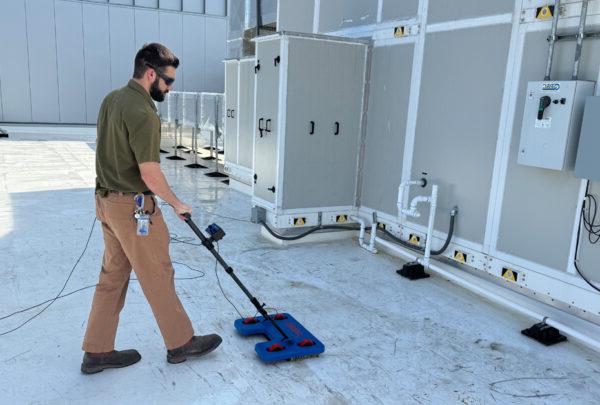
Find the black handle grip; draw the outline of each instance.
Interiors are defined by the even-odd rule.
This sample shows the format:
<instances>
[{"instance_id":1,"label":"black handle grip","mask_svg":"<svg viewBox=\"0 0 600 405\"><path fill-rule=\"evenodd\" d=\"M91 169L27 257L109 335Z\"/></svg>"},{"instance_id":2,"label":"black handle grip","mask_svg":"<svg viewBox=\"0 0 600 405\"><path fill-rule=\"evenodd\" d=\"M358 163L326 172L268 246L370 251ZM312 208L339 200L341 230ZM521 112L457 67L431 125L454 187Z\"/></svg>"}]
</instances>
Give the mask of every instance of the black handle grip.
<instances>
[{"instance_id":1,"label":"black handle grip","mask_svg":"<svg viewBox=\"0 0 600 405\"><path fill-rule=\"evenodd\" d=\"M184 213L182 214L186 220L186 222L191 220L191 214L186 212L187 213Z\"/></svg>"},{"instance_id":2,"label":"black handle grip","mask_svg":"<svg viewBox=\"0 0 600 405\"><path fill-rule=\"evenodd\" d=\"M339 135L340 131L340 124L339 122L335 122L335 128L334 135Z\"/></svg>"},{"instance_id":3,"label":"black handle grip","mask_svg":"<svg viewBox=\"0 0 600 405\"><path fill-rule=\"evenodd\" d=\"M272 188L268 188L268 190L274 193L275 193L275 186L270 187Z\"/></svg>"},{"instance_id":4,"label":"black handle grip","mask_svg":"<svg viewBox=\"0 0 600 405\"><path fill-rule=\"evenodd\" d=\"M543 119L544 112L547 107L550 106L551 102L551 98L548 96L544 96L540 98L538 112L537 117L538 121Z\"/></svg>"},{"instance_id":5,"label":"black handle grip","mask_svg":"<svg viewBox=\"0 0 600 405\"><path fill-rule=\"evenodd\" d=\"M264 129L262 127L262 123L264 120L264 118L260 118L259 121L258 125L258 129L260 133L260 137L262 138L263 136L263 131Z\"/></svg>"},{"instance_id":6,"label":"black handle grip","mask_svg":"<svg viewBox=\"0 0 600 405\"><path fill-rule=\"evenodd\" d=\"M271 119L267 119L265 125L266 123L265 127L265 131L269 133L271 132L270 124L272 120Z\"/></svg>"},{"instance_id":7,"label":"black handle grip","mask_svg":"<svg viewBox=\"0 0 600 405\"><path fill-rule=\"evenodd\" d=\"M310 121L310 126L309 135L313 135L315 132L315 123L314 121Z\"/></svg>"}]
</instances>

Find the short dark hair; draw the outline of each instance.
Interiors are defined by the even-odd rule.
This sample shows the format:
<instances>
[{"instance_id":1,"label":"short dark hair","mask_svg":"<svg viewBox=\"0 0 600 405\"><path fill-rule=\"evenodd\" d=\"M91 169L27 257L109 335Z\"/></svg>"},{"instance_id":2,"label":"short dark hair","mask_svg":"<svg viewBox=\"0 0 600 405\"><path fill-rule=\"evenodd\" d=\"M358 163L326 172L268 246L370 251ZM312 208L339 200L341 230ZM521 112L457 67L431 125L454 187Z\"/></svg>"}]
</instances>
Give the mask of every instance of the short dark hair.
<instances>
[{"instance_id":1,"label":"short dark hair","mask_svg":"<svg viewBox=\"0 0 600 405\"><path fill-rule=\"evenodd\" d=\"M134 72L133 77L137 79L141 79L149 66L159 68L163 68L169 66L176 68L179 66L179 60L172 51L163 45L158 43L152 43L146 44L137 52L135 59Z\"/></svg>"}]
</instances>

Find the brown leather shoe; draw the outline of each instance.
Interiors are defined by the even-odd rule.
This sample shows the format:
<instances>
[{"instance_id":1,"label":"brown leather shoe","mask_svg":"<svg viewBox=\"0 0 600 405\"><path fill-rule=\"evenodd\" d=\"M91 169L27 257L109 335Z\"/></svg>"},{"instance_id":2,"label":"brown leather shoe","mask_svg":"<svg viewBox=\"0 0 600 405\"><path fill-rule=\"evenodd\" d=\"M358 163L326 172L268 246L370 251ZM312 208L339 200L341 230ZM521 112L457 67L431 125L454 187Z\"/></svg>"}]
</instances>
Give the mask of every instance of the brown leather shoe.
<instances>
[{"instance_id":1,"label":"brown leather shoe","mask_svg":"<svg viewBox=\"0 0 600 405\"><path fill-rule=\"evenodd\" d=\"M219 335L211 334L212 335L198 336L193 336L189 342L178 348L167 351L167 361L172 364L180 363L184 361L189 357L199 357L209 353L216 349L221 343L222 339Z\"/></svg>"},{"instance_id":2,"label":"brown leather shoe","mask_svg":"<svg viewBox=\"0 0 600 405\"><path fill-rule=\"evenodd\" d=\"M100 355L86 352L84 355L81 367L81 372L85 374L92 374L97 373L109 368L120 368L129 366L136 363L141 359L141 355L136 350L130 349L132 350L114 351Z\"/></svg>"}]
</instances>

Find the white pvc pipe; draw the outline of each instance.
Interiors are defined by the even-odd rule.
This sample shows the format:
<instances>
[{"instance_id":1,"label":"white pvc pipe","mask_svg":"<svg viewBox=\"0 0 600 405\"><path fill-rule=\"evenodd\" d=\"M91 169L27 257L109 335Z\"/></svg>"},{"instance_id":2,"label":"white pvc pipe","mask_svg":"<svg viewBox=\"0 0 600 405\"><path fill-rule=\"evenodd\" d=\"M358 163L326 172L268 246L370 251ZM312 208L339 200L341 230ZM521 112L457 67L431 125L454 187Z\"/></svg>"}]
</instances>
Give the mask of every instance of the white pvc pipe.
<instances>
[{"instance_id":1,"label":"white pvc pipe","mask_svg":"<svg viewBox=\"0 0 600 405\"><path fill-rule=\"evenodd\" d=\"M364 239L366 227L366 222L362 218L358 217L350 216L350 219L359 223L360 225L359 238L359 246L364 249L374 254L377 253L377 249L375 247L376 231L373 230L373 227L377 228L374 224L371 229L371 237L370 244L364 243Z\"/></svg>"},{"instance_id":2,"label":"white pvc pipe","mask_svg":"<svg viewBox=\"0 0 600 405\"><path fill-rule=\"evenodd\" d=\"M427 269L429 266L431 246L433 235L435 219L437 204L438 186L433 184L431 197L429 198L430 206L428 226L424 255L421 264Z\"/></svg>"},{"instance_id":3,"label":"white pvc pipe","mask_svg":"<svg viewBox=\"0 0 600 405\"><path fill-rule=\"evenodd\" d=\"M404 207L403 209L404 201L403 203L404 195L404 189L413 185L418 185L423 186L423 180L417 180L415 181L409 181L401 182L399 186L398 193L397 204L398 216L404 215L403 213Z\"/></svg>"},{"instance_id":4,"label":"white pvc pipe","mask_svg":"<svg viewBox=\"0 0 600 405\"><path fill-rule=\"evenodd\" d=\"M544 322L549 325L558 329L564 334L571 337L594 350L600 353L600 341L592 338L560 322L545 316L537 311L531 310L509 300L489 290L474 284L446 270L434 263L429 263L429 270L458 285L487 299L497 304L508 308L523 315L534 319L538 322ZM381 238L375 239L380 245L405 257L410 261L417 260L417 256L398 246L393 243Z\"/></svg>"}]
</instances>

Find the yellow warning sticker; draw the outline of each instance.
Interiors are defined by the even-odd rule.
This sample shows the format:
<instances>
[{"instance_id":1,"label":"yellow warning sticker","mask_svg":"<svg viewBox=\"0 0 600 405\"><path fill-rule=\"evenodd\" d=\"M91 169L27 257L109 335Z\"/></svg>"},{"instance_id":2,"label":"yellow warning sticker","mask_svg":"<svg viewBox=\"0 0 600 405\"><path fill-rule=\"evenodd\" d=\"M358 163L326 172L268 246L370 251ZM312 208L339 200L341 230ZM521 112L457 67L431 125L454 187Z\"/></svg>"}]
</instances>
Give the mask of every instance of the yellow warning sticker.
<instances>
[{"instance_id":1,"label":"yellow warning sticker","mask_svg":"<svg viewBox=\"0 0 600 405\"><path fill-rule=\"evenodd\" d=\"M306 224L306 218L304 217L300 217L298 218L294 218L294 222L293 220L294 226L302 226Z\"/></svg>"},{"instance_id":2,"label":"yellow warning sticker","mask_svg":"<svg viewBox=\"0 0 600 405\"><path fill-rule=\"evenodd\" d=\"M399 38L405 36L406 32L406 27L402 26L399 26L394 28L394 37Z\"/></svg>"},{"instance_id":3,"label":"yellow warning sticker","mask_svg":"<svg viewBox=\"0 0 600 405\"><path fill-rule=\"evenodd\" d=\"M547 20L552 18L553 16L554 10L554 6L550 6L546 5L548 6L538 7L536 10L536 19L541 20Z\"/></svg>"},{"instance_id":4,"label":"yellow warning sticker","mask_svg":"<svg viewBox=\"0 0 600 405\"><path fill-rule=\"evenodd\" d=\"M386 228L386 224L384 223L378 222L377 225L378 228L381 229L385 230Z\"/></svg>"},{"instance_id":5,"label":"yellow warning sticker","mask_svg":"<svg viewBox=\"0 0 600 405\"><path fill-rule=\"evenodd\" d=\"M466 263L467 261L467 254L463 252L456 250L455 251L454 256L454 260L455 260L462 263Z\"/></svg>"},{"instance_id":6,"label":"yellow warning sticker","mask_svg":"<svg viewBox=\"0 0 600 405\"><path fill-rule=\"evenodd\" d=\"M336 218L336 222L339 223L346 223L348 219L346 215L337 215Z\"/></svg>"},{"instance_id":7,"label":"yellow warning sticker","mask_svg":"<svg viewBox=\"0 0 600 405\"><path fill-rule=\"evenodd\" d=\"M414 245L419 246L420 242L420 237L414 234L410 234L409 237L409 243L413 244Z\"/></svg>"},{"instance_id":8,"label":"yellow warning sticker","mask_svg":"<svg viewBox=\"0 0 600 405\"><path fill-rule=\"evenodd\" d=\"M518 280L518 272L517 272L514 270L507 268L503 268L502 271L502 277L507 280L513 282L517 282Z\"/></svg>"}]
</instances>

